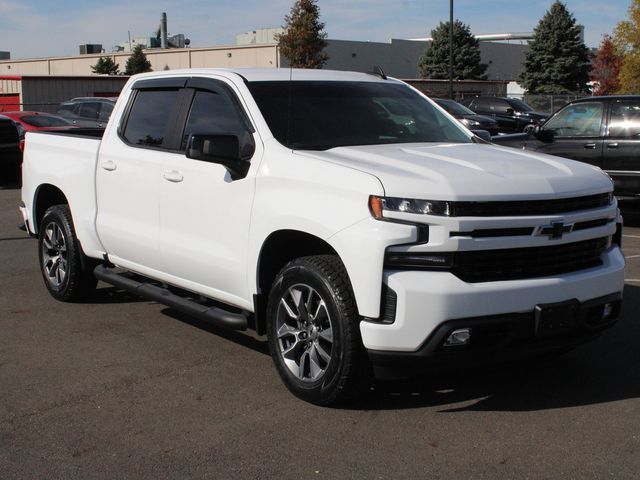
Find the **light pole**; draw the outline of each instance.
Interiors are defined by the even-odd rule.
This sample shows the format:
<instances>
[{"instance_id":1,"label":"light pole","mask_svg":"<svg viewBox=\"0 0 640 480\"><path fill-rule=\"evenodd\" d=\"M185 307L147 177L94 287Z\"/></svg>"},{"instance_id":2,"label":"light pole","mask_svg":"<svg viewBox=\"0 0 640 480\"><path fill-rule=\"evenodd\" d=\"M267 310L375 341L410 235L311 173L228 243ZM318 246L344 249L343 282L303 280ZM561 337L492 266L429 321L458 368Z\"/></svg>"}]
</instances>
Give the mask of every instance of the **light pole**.
<instances>
[{"instance_id":1,"label":"light pole","mask_svg":"<svg viewBox=\"0 0 640 480\"><path fill-rule=\"evenodd\" d=\"M453 17L454 19L453 10L453 0L450 0L450 14L449 37L449 96L452 100L454 98L453 91Z\"/></svg>"}]
</instances>

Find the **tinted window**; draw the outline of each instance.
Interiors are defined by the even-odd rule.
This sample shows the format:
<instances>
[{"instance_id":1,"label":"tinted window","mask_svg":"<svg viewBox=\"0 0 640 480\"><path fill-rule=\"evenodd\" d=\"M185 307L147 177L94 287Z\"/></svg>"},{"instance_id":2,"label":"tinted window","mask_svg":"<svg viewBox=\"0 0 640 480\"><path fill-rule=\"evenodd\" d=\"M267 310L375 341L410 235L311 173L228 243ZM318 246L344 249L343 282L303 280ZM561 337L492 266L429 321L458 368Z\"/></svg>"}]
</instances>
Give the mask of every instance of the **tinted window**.
<instances>
[{"instance_id":1,"label":"tinted window","mask_svg":"<svg viewBox=\"0 0 640 480\"><path fill-rule=\"evenodd\" d=\"M67 105L63 105L58 109L57 113L60 115L67 117L77 117L76 113L78 105L68 104Z\"/></svg>"},{"instance_id":2,"label":"tinted window","mask_svg":"<svg viewBox=\"0 0 640 480\"><path fill-rule=\"evenodd\" d=\"M279 82L249 82L249 87L273 134L280 143L291 148L324 150L340 146L422 142L443 142L466 143L472 141L466 134L422 96L403 85L387 82L331 82L311 81Z\"/></svg>"},{"instance_id":3,"label":"tinted window","mask_svg":"<svg viewBox=\"0 0 640 480\"><path fill-rule=\"evenodd\" d=\"M632 138L640 138L640 102L630 102L626 101L613 103L611 107L611 117L609 129L609 136L613 137Z\"/></svg>"},{"instance_id":4,"label":"tinted window","mask_svg":"<svg viewBox=\"0 0 640 480\"><path fill-rule=\"evenodd\" d=\"M101 104L101 107L99 115L99 119L104 120L108 120L113 110L114 106L114 104L113 104L105 102Z\"/></svg>"},{"instance_id":5,"label":"tinted window","mask_svg":"<svg viewBox=\"0 0 640 480\"><path fill-rule=\"evenodd\" d=\"M48 127L67 126L72 125L72 123L60 117L45 115L27 115L21 117L21 121L29 125L37 127Z\"/></svg>"},{"instance_id":6,"label":"tinted window","mask_svg":"<svg viewBox=\"0 0 640 480\"><path fill-rule=\"evenodd\" d=\"M178 90L139 90L126 125L126 128L123 135L130 143L138 145L168 148L165 142L167 136L170 114L175 104L178 94Z\"/></svg>"},{"instance_id":7,"label":"tinted window","mask_svg":"<svg viewBox=\"0 0 640 480\"><path fill-rule=\"evenodd\" d=\"M193 101L184 133L182 143L182 149L185 149L188 139L191 134L233 134L239 136L241 143L247 130L238 111L233 103L225 94L208 91L196 91Z\"/></svg>"},{"instance_id":8,"label":"tinted window","mask_svg":"<svg viewBox=\"0 0 640 480\"><path fill-rule=\"evenodd\" d=\"M488 102L489 110L493 113L501 113L506 114L508 109L512 107L504 100L500 99L490 99Z\"/></svg>"},{"instance_id":9,"label":"tinted window","mask_svg":"<svg viewBox=\"0 0 640 480\"><path fill-rule=\"evenodd\" d=\"M599 102L583 102L568 106L561 110L545 123L544 129L552 131L556 136L583 137L588 137L599 136L602 122L603 105Z\"/></svg>"},{"instance_id":10,"label":"tinted window","mask_svg":"<svg viewBox=\"0 0 640 480\"><path fill-rule=\"evenodd\" d=\"M88 102L80 104L80 108L79 113L80 117L92 119L97 119L99 111L100 104L96 102Z\"/></svg>"}]
</instances>

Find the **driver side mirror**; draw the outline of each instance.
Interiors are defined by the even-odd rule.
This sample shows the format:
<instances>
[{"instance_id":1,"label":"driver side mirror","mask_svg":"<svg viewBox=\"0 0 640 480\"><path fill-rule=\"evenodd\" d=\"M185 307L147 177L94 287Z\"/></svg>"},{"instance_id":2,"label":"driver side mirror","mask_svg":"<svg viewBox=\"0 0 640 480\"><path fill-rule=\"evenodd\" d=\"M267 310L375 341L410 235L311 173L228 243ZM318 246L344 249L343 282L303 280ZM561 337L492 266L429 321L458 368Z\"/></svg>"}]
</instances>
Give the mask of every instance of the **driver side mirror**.
<instances>
[{"instance_id":1,"label":"driver side mirror","mask_svg":"<svg viewBox=\"0 0 640 480\"><path fill-rule=\"evenodd\" d=\"M536 125L533 130L533 136L539 140L546 143L552 143L554 139L554 134L553 130L547 129L543 129L540 125Z\"/></svg>"},{"instance_id":2,"label":"driver side mirror","mask_svg":"<svg viewBox=\"0 0 640 480\"><path fill-rule=\"evenodd\" d=\"M225 134L192 134L189 138L186 151L186 157L197 160L220 164L224 166L230 173L232 180L244 178L247 174L250 166L250 163L242 158L242 153L240 147L240 141L237 135Z\"/></svg>"}]
</instances>

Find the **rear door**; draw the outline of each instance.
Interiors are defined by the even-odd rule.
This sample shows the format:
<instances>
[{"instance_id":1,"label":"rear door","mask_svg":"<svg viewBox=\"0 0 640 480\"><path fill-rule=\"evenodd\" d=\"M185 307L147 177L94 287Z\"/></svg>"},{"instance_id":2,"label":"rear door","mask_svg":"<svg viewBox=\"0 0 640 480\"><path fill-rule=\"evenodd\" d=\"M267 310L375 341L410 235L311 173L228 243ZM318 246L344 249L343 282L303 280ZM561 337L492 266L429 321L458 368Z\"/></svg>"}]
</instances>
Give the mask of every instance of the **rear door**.
<instances>
[{"instance_id":1,"label":"rear door","mask_svg":"<svg viewBox=\"0 0 640 480\"><path fill-rule=\"evenodd\" d=\"M177 133L176 124L180 108L180 89L187 79L170 78L138 81L134 86L117 133L110 132L107 141L103 142L99 155L96 177L96 184L98 211L96 222L98 234L109 255L118 261L119 265L144 273L150 273L148 269L161 271L163 264L158 249L160 217L160 186L163 172L170 170L174 164L182 161L184 155L179 152L180 140Z\"/></svg>"},{"instance_id":2,"label":"rear door","mask_svg":"<svg viewBox=\"0 0 640 480\"><path fill-rule=\"evenodd\" d=\"M607 133L604 143L604 152L603 169L614 179L616 194L640 194L640 99L626 99L613 101L610 105L610 109Z\"/></svg>"},{"instance_id":3,"label":"rear door","mask_svg":"<svg viewBox=\"0 0 640 480\"><path fill-rule=\"evenodd\" d=\"M602 167L603 144L605 108L602 101L592 101L590 102L580 102L566 106L545 123L542 130L553 132L553 141L549 143L543 143L536 149L540 152L577 160L597 166Z\"/></svg>"}]
</instances>

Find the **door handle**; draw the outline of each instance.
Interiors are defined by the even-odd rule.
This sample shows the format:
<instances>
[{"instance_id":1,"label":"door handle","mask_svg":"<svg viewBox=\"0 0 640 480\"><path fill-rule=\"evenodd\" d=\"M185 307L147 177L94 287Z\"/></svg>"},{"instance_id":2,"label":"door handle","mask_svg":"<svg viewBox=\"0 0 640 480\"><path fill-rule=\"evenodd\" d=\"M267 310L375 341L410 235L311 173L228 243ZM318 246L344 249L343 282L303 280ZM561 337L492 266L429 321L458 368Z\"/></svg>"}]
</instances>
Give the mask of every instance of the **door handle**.
<instances>
[{"instance_id":1,"label":"door handle","mask_svg":"<svg viewBox=\"0 0 640 480\"><path fill-rule=\"evenodd\" d=\"M106 161L101 163L101 167L105 170L109 171L113 171L116 170L117 166L113 161Z\"/></svg>"},{"instance_id":2,"label":"door handle","mask_svg":"<svg viewBox=\"0 0 640 480\"><path fill-rule=\"evenodd\" d=\"M596 149L596 144L594 143L586 143L588 144L584 144L584 148L587 149Z\"/></svg>"},{"instance_id":3,"label":"door handle","mask_svg":"<svg viewBox=\"0 0 640 480\"><path fill-rule=\"evenodd\" d=\"M173 170L172 171L164 172L163 174L163 178L169 181L174 183L178 183L183 181L183 176L180 172Z\"/></svg>"},{"instance_id":4,"label":"door handle","mask_svg":"<svg viewBox=\"0 0 640 480\"><path fill-rule=\"evenodd\" d=\"M618 143L609 143L608 145L607 143L607 148L612 149L616 149L620 146L619 145Z\"/></svg>"}]
</instances>

